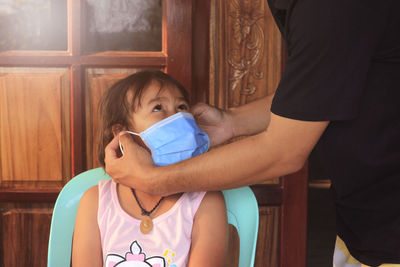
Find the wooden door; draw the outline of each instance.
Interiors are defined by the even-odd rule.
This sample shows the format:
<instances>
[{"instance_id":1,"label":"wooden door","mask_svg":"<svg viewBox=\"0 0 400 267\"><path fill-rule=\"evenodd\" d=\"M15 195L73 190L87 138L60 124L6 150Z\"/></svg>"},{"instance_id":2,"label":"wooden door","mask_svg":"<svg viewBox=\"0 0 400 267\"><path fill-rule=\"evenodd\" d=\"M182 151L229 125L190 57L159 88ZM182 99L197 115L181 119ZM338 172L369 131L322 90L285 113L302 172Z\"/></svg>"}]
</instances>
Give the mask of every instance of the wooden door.
<instances>
[{"instance_id":1,"label":"wooden door","mask_svg":"<svg viewBox=\"0 0 400 267\"><path fill-rule=\"evenodd\" d=\"M98 166L95 150L98 100L106 88L119 79L140 69L149 68L164 70L177 79L191 92L192 88L192 2L184 0L145 0L139 1L117 0L42 0L38 1L11 1L0 6L0 219L0 266L46 266L48 237L52 210L56 197L63 185L75 175L87 169Z\"/></svg>"}]
</instances>

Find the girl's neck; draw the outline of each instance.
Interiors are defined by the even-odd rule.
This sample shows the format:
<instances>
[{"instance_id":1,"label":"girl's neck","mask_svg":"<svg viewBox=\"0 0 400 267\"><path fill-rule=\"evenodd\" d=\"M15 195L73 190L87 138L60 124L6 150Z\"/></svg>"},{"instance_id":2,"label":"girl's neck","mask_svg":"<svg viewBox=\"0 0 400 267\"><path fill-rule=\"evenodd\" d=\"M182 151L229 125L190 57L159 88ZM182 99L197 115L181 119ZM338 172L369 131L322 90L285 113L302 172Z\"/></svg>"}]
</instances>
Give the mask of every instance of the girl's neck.
<instances>
[{"instance_id":1,"label":"girl's neck","mask_svg":"<svg viewBox=\"0 0 400 267\"><path fill-rule=\"evenodd\" d=\"M161 196L148 194L144 192L139 191L134 189L135 191L135 193L138 199L144 207L144 208L148 209L152 204L152 203L156 203L160 200ZM133 193L132 196L133 198ZM130 188L129 189L130 191Z\"/></svg>"},{"instance_id":2,"label":"girl's neck","mask_svg":"<svg viewBox=\"0 0 400 267\"><path fill-rule=\"evenodd\" d=\"M141 210L130 188L124 185L118 184L117 187L117 192L119 201L122 208L132 216L139 218L141 217ZM149 194L136 190L135 193L142 207L147 211L151 211L154 207L160 200L161 196L157 196ZM173 207L173 206L182 194L175 194L164 198L159 205L154 211L151 216L153 218L158 216L164 213Z\"/></svg>"}]
</instances>

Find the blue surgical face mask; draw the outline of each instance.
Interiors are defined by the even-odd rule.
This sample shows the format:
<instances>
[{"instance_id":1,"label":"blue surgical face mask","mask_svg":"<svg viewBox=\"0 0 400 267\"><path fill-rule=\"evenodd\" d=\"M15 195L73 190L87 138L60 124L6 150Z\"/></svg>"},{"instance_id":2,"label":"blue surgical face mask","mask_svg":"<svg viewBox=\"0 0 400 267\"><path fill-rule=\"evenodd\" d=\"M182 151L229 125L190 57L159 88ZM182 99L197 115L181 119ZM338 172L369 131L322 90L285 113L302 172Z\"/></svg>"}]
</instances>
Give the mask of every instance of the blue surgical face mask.
<instances>
[{"instance_id":1,"label":"blue surgical face mask","mask_svg":"<svg viewBox=\"0 0 400 267\"><path fill-rule=\"evenodd\" d=\"M191 113L179 112L156 123L141 133L135 133L127 130L127 133L139 136L151 151L152 157L156 166L163 166L175 163L201 154L207 151L210 143L209 138L206 133L201 130L197 125ZM123 152L120 142L119 143L122 154Z\"/></svg>"}]
</instances>

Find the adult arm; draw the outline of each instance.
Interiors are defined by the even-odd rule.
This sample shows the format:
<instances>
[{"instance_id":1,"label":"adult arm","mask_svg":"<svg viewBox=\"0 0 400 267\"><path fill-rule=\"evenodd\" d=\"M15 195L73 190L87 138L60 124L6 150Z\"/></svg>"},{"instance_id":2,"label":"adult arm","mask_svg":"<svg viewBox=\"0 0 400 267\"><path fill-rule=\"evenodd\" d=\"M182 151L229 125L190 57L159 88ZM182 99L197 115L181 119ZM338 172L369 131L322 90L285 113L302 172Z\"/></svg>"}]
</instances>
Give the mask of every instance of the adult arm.
<instances>
[{"instance_id":1,"label":"adult arm","mask_svg":"<svg viewBox=\"0 0 400 267\"><path fill-rule=\"evenodd\" d=\"M195 216L192 231L192 240L189 258L188 267L204 266L217 267L223 266L225 258L227 246L228 228L224 198L221 192L207 192Z\"/></svg>"},{"instance_id":2,"label":"adult arm","mask_svg":"<svg viewBox=\"0 0 400 267\"><path fill-rule=\"evenodd\" d=\"M228 189L262 182L268 179L278 177L301 169L313 148L329 123L325 121L318 122L302 121L285 118L271 113L269 124L268 128L260 133L223 146L218 147L204 154L176 164L160 167L155 167L148 152L141 148L125 135L120 137L122 144L127 151L122 158L116 158L116 151L118 147L118 136L106 147L106 169L116 181L131 187L150 193L162 195L168 195L178 192L202 190L207 191Z\"/></svg>"},{"instance_id":3,"label":"adult arm","mask_svg":"<svg viewBox=\"0 0 400 267\"><path fill-rule=\"evenodd\" d=\"M82 197L78 209L74 231L72 251L72 267L88 266L99 267L103 266L102 259L101 239L97 221L98 199L98 187L96 186L86 191Z\"/></svg>"}]
</instances>

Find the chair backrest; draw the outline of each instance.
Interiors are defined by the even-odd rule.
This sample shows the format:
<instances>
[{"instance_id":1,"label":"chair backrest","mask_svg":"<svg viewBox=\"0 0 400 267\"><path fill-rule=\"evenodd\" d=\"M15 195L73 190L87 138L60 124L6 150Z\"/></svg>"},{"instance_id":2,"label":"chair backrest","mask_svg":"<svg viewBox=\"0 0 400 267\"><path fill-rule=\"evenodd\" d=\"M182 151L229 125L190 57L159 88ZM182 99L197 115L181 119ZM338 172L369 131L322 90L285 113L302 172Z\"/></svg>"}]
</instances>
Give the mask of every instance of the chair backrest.
<instances>
[{"instance_id":1,"label":"chair backrest","mask_svg":"<svg viewBox=\"0 0 400 267\"><path fill-rule=\"evenodd\" d=\"M101 180L111 179L102 168L96 168L79 174L66 184L60 193L55 204L51 224L48 251L48 267L70 267L72 242L76 214L80 199L86 190L95 185ZM234 226L238 231L240 242L239 263L239 267L249 267L254 265L255 254L258 230L258 207L257 202L253 193L249 187L243 187L238 189L226 190L223 191L227 209L228 222Z\"/></svg>"},{"instance_id":2,"label":"chair backrest","mask_svg":"<svg viewBox=\"0 0 400 267\"><path fill-rule=\"evenodd\" d=\"M240 188L222 191L226 202L228 223L233 225L237 230L240 242L239 259L239 267L252 267L254 264L259 222L259 215L258 204L252 190L247 186Z\"/></svg>"}]
</instances>

